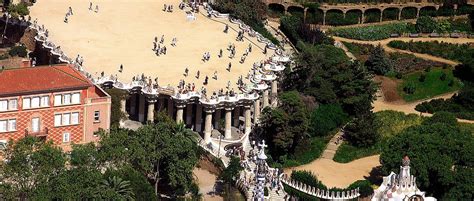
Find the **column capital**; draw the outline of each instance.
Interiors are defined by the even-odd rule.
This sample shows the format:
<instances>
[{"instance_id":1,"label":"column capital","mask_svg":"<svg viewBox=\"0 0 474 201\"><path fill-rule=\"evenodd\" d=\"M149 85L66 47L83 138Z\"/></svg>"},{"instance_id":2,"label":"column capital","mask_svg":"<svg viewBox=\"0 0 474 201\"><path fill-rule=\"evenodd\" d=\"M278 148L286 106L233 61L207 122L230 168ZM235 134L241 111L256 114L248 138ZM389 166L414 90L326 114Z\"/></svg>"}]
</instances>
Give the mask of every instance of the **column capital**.
<instances>
[{"instance_id":1,"label":"column capital","mask_svg":"<svg viewBox=\"0 0 474 201\"><path fill-rule=\"evenodd\" d=\"M207 113L211 113L215 112L216 108L214 105L203 105L204 111Z\"/></svg>"},{"instance_id":2,"label":"column capital","mask_svg":"<svg viewBox=\"0 0 474 201\"><path fill-rule=\"evenodd\" d=\"M146 96L146 101L149 103L156 103L158 99L158 97L156 96Z\"/></svg>"}]
</instances>

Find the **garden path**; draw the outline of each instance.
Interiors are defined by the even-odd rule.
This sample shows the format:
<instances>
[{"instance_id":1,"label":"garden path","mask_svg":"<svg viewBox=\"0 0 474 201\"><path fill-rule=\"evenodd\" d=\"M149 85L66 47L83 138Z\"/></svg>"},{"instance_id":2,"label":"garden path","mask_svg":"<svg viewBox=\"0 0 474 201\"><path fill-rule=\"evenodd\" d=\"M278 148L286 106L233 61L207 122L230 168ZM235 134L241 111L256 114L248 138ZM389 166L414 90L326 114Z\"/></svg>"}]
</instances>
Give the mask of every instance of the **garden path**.
<instances>
[{"instance_id":1,"label":"garden path","mask_svg":"<svg viewBox=\"0 0 474 201\"><path fill-rule=\"evenodd\" d=\"M367 44L376 45L381 44L384 49L388 52L399 52L411 54L415 56L423 59L435 61L445 63L451 65L455 65L459 64L459 62L446 59L426 54L421 54L399 49L388 47L388 43L391 41L398 40L406 42L415 41L437 41L450 43L455 44L474 43L474 39L462 38L398 38L392 38L376 41L365 41L345 38L333 36L336 41L340 41L354 43ZM432 116L432 114L426 113L421 113L415 110L416 105L429 100L440 98L447 99L452 97L457 92L453 92L433 97L429 99L421 100L413 102L397 101L392 102L384 100L384 96L380 90L377 95L378 98L374 101L373 106L373 110L374 112L386 110L392 110L404 112L406 114L414 113L419 114L423 116ZM458 119L459 122L474 123L473 120Z\"/></svg>"},{"instance_id":2,"label":"garden path","mask_svg":"<svg viewBox=\"0 0 474 201\"><path fill-rule=\"evenodd\" d=\"M380 44L388 52L398 52L412 54L417 57L424 59L429 60L445 63L451 65L456 65L460 63L458 62L426 54L422 54L388 47L388 43L392 41L397 40L405 42L415 41L416 42L420 41L423 42L432 41L436 41L450 43L455 44L474 43L474 39L464 38L412 38L406 37L394 38L390 38L382 40L372 41L365 41L345 38L334 36L332 37L337 41L355 43L376 45Z\"/></svg>"},{"instance_id":3,"label":"garden path","mask_svg":"<svg viewBox=\"0 0 474 201\"><path fill-rule=\"evenodd\" d=\"M365 179L365 177L369 177L370 173L374 167L380 166L379 155L375 155L373 156L365 157L352 161L348 163L339 163L332 160L333 159L320 158L308 164L296 167L290 168L284 170L286 174L291 175L291 170L305 170L310 171L317 176L317 178L329 188L335 187L342 188L346 188L355 181Z\"/></svg>"}]
</instances>

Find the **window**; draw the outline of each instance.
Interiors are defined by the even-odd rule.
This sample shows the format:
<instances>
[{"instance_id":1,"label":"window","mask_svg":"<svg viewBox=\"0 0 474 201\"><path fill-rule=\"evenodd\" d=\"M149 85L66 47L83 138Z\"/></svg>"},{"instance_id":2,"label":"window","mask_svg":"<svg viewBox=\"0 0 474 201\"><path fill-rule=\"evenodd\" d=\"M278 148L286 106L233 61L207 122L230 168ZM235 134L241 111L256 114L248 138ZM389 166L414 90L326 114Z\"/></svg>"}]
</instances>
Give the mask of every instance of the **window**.
<instances>
[{"instance_id":1,"label":"window","mask_svg":"<svg viewBox=\"0 0 474 201\"><path fill-rule=\"evenodd\" d=\"M18 100L16 99L10 99L9 102L9 110L17 110L18 108Z\"/></svg>"},{"instance_id":2,"label":"window","mask_svg":"<svg viewBox=\"0 0 474 201\"><path fill-rule=\"evenodd\" d=\"M39 132L40 130L40 119L38 118L32 118L32 132Z\"/></svg>"},{"instance_id":3,"label":"window","mask_svg":"<svg viewBox=\"0 0 474 201\"><path fill-rule=\"evenodd\" d=\"M16 119L12 119L8 120L8 130L11 131L16 131Z\"/></svg>"},{"instance_id":4,"label":"window","mask_svg":"<svg viewBox=\"0 0 474 201\"><path fill-rule=\"evenodd\" d=\"M63 97L63 104L68 105L66 104L71 104L71 94L64 94Z\"/></svg>"},{"instance_id":5,"label":"window","mask_svg":"<svg viewBox=\"0 0 474 201\"><path fill-rule=\"evenodd\" d=\"M54 126L61 126L62 116L61 114L56 114L54 117Z\"/></svg>"},{"instance_id":6,"label":"window","mask_svg":"<svg viewBox=\"0 0 474 201\"><path fill-rule=\"evenodd\" d=\"M63 133L63 143L68 143L70 140L70 133Z\"/></svg>"},{"instance_id":7,"label":"window","mask_svg":"<svg viewBox=\"0 0 474 201\"><path fill-rule=\"evenodd\" d=\"M6 132L7 130L7 120L0 120L0 132Z\"/></svg>"},{"instance_id":8,"label":"window","mask_svg":"<svg viewBox=\"0 0 474 201\"><path fill-rule=\"evenodd\" d=\"M49 105L49 96L42 96L41 99L41 107L48 107Z\"/></svg>"},{"instance_id":9,"label":"window","mask_svg":"<svg viewBox=\"0 0 474 201\"><path fill-rule=\"evenodd\" d=\"M39 108L40 106L40 97L33 97L31 100L31 108Z\"/></svg>"},{"instance_id":10,"label":"window","mask_svg":"<svg viewBox=\"0 0 474 201\"><path fill-rule=\"evenodd\" d=\"M72 95L72 103L75 104L79 104L80 102L80 93L75 93L73 94Z\"/></svg>"},{"instance_id":11,"label":"window","mask_svg":"<svg viewBox=\"0 0 474 201\"><path fill-rule=\"evenodd\" d=\"M79 124L79 112L74 112L72 113L71 114L71 124Z\"/></svg>"},{"instance_id":12,"label":"window","mask_svg":"<svg viewBox=\"0 0 474 201\"><path fill-rule=\"evenodd\" d=\"M54 106L57 106L62 105L62 95L55 95L54 98Z\"/></svg>"},{"instance_id":13,"label":"window","mask_svg":"<svg viewBox=\"0 0 474 201\"><path fill-rule=\"evenodd\" d=\"M94 121L97 121L95 122L100 121L100 111L95 111L94 114Z\"/></svg>"},{"instance_id":14,"label":"window","mask_svg":"<svg viewBox=\"0 0 474 201\"><path fill-rule=\"evenodd\" d=\"M70 113L66 113L62 115L62 125L69 125L70 123Z\"/></svg>"},{"instance_id":15,"label":"window","mask_svg":"<svg viewBox=\"0 0 474 201\"><path fill-rule=\"evenodd\" d=\"M30 109L31 105L31 99L29 98L23 98L23 109Z\"/></svg>"},{"instance_id":16,"label":"window","mask_svg":"<svg viewBox=\"0 0 474 201\"><path fill-rule=\"evenodd\" d=\"M0 103L0 111L7 111L8 109L8 101L6 100L1 100Z\"/></svg>"},{"instance_id":17,"label":"window","mask_svg":"<svg viewBox=\"0 0 474 201\"><path fill-rule=\"evenodd\" d=\"M79 112L72 112L74 113L69 113L55 114L54 119L54 125L55 127L62 126L75 125L79 124Z\"/></svg>"}]
</instances>

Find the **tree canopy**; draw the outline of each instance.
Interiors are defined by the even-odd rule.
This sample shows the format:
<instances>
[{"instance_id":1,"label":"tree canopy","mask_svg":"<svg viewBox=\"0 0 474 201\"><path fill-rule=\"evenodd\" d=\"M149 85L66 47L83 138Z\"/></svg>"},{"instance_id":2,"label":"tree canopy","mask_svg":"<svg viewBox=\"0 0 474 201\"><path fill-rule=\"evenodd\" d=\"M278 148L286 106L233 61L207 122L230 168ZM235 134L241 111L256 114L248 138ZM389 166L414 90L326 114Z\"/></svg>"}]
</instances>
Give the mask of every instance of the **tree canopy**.
<instances>
[{"instance_id":1,"label":"tree canopy","mask_svg":"<svg viewBox=\"0 0 474 201\"><path fill-rule=\"evenodd\" d=\"M474 148L474 139L471 133L460 129L454 116L447 113L436 113L433 117L418 126L411 127L406 129L399 134L390 139L387 145L382 148L381 161L384 172L387 173L390 171L399 172L400 160L404 155L409 155L411 162L411 173L417 177L418 187L440 199L445 200L459 199L466 200L474 199L472 181L474 174L473 166L474 162L473 152Z\"/></svg>"}]
</instances>

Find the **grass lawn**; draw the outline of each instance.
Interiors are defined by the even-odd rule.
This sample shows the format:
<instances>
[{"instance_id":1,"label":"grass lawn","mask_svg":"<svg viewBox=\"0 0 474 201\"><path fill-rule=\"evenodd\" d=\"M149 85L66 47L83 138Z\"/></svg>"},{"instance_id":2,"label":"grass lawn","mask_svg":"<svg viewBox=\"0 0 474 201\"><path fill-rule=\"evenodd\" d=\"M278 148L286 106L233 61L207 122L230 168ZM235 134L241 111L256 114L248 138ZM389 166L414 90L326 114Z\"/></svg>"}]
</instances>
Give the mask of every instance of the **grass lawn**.
<instances>
[{"instance_id":1,"label":"grass lawn","mask_svg":"<svg viewBox=\"0 0 474 201\"><path fill-rule=\"evenodd\" d=\"M453 77L452 70L448 69L434 68L429 71L430 72L421 71L408 74L403 77L403 83L398 86L398 91L405 101L409 102L426 99L439 95L450 92L455 91L460 89L462 85L458 79ZM403 91L404 87L411 84L415 86L415 90L413 94L408 94ZM419 79L422 74L426 74L426 79L421 83ZM443 72L446 73L446 79L441 81L440 77L442 76ZM452 86L447 85L452 79L454 83Z\"/></svg>"},{"instance_id":2,"label":"grass lawn","mask_svg":"<svg viewBox=\"0 0 474 201\"><path fill-rule=\"evenodd\" d=\"M330 136L322 137L314 137L308 140L311 140L311 144L308 148L308 150L301 154L294 155L290 156L288 160L284 161L284 163L280 166L284 168L291 167L293 167L303 165L311 162L319 158L326 147L327 143L329 142L333 135L328 135ZM277 163L273 166L278 167Z\"/></svg>"},{"instance_id":3,"label":"grass lawn","mask_svg":"<svg viewBox=\"0 0 474 201\"><path fill-rule=\"evenodd\" d=\"M357 159L372 155L379 154L380 150L381 142L378 143L370 147L364 148L355 147L351 145L346 142L343 142L336 152L336 153L333 159L336 162L343 163L347 163Z\"/></svg>"}]
</instances>

